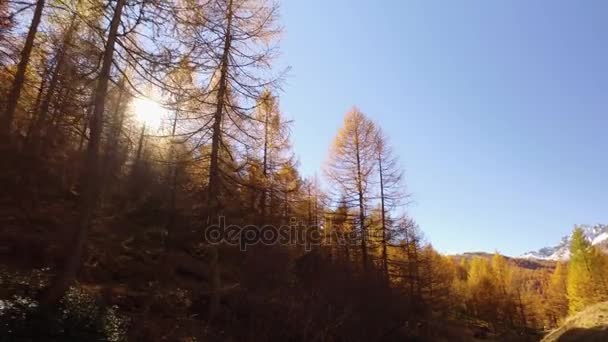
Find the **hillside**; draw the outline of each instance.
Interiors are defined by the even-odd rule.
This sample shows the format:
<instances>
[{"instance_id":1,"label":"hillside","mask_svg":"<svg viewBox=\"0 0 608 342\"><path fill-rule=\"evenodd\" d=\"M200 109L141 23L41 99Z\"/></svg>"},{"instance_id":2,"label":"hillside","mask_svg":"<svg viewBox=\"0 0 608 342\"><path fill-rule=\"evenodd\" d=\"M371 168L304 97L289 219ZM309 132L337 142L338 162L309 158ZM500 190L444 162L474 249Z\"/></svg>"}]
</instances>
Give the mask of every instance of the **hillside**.
<instances>
[{"instance_id":1,"label":"hillside","mask_svg":"<svg viewBox=\"0 0 608 342\"><path fill-rule=\"evenodd\" d=\"M531 270L536 270L540 269L553 270L555 267L556 262L552 260L537 259L531 258L517 258L505 256L504 257L507 261L518 267ZM477 257L486 259L490 259L495 255L490 253L484 252L468 252L460 254L454 255L449 256L459 263L463 259L470 260Z\"/></svg>"},{"instance_id":2,"label":"hillside","mask_svg":"<svg viewBox=\"0 0 608 342\"><path fill-rule=\"evenodd\" d=\"M541 342L552 342L557 341L561 342L576 341L608 341L608 302L603 302L592 306L566 320L563 325L546 336Z\"/></svg>"}]
</instances>

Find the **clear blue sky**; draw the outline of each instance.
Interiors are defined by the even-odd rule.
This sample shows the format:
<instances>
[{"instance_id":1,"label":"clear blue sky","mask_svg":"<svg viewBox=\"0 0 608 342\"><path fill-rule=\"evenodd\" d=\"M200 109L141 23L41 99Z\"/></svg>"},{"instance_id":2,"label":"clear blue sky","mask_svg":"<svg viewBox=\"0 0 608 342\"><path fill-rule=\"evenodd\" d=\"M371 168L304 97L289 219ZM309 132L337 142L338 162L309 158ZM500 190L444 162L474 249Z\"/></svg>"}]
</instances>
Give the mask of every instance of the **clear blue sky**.
<instances>
[{"instance_id":1,"label":"clear blue sky","mask_svg":"<svg viewBox=\"0 0 608 342\"><path fill-rule=\"evenodd\" d=\"M514 255L555 243L577 223L608 223L608 1L515 1L432 1L286 0L281 3L282 22L285 28L280 63L293 68L284 87L281 104L286 117L294 119L293 140L305 176L320 172L329 146L347 110L355 104L386 130L406 170L406 181L415 202L408 209L438 251L449 253L484 250Z\"/></svg>"}]
</instances>

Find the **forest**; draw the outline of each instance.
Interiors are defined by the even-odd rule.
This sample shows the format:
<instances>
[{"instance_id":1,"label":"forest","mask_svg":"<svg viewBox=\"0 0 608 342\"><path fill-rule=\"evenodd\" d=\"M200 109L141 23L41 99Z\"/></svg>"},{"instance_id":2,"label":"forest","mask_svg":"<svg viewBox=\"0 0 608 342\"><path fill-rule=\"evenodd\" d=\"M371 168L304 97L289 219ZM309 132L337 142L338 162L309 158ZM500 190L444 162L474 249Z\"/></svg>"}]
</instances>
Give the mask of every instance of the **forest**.
<instances>
[{"instance_id":1,"label":"forest","mask_svg":"<svg viewBox=\"0 0 608 342\"><path fill-rule=\"evenodd\" d=\"M574 230L568 263L516 259L496 254L442 255L435 250L407 209L410 201L405 170L382 124L357 107L344 108L343 123L328 149L325 167L314 177L302 177L290 136L296 125L281 112L282 85L290 71L275 66L282 30L278 3L266 0L0 0L0 315L0 341L469 341L473 340L536 341L567 318L593 304L608 300L608 257L587 241L578 227Z\"/></svg>"}]
</instances>

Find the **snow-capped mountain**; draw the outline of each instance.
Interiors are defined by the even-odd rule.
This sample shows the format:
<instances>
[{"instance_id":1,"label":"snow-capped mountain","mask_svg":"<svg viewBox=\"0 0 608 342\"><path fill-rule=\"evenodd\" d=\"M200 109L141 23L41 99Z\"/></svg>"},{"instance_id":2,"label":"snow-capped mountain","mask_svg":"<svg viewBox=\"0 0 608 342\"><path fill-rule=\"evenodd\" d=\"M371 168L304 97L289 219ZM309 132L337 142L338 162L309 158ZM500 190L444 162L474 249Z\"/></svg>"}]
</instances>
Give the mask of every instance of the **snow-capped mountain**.
<instances>
[{"instance_id":1,"label":"snow-capped mountain","mask_svg":"<svg viewBox=\"0 0 608 342\"><path fill-rule=\"evenodd\" d=\"M546 260L563 261L568 260L570 255L569 250L571 235L563 237L559 243L553 247L546 247L536 251L532 251L524 254L520 258L537 259ZM599 245L603 243L608 243L608 225L600 224L594 225L579 225L579 227L583 229L585 236L592 245Z\"/></svg>"}]
</instances>

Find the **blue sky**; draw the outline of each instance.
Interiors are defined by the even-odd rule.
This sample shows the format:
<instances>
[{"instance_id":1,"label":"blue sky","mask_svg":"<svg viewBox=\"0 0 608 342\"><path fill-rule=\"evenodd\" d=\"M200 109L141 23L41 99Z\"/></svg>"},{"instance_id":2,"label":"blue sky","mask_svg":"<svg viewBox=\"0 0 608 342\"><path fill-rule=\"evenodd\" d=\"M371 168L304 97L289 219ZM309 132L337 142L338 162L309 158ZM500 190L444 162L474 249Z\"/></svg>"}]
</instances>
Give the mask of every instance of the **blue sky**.
<instances>
[{"instance_id":1,"label":"blue sky","mask_svg":"<svg viewBox=\"0 0 608 342\"><path fill-rule=\"evenodd\" d=\"M286 116L294 120L293 141L304 175L320 173L332 140L347 110L354 104L385 129L406 170L406 182L415 202L408 209L437 250L447 253L484 250L514 255L555 243L577 223L608 222L608 59L608 1L430 1L288 0L281 3L281 21L285 28L279 64L292 66L281 97L281 106Z\"/></svg>"}]
</instances>

